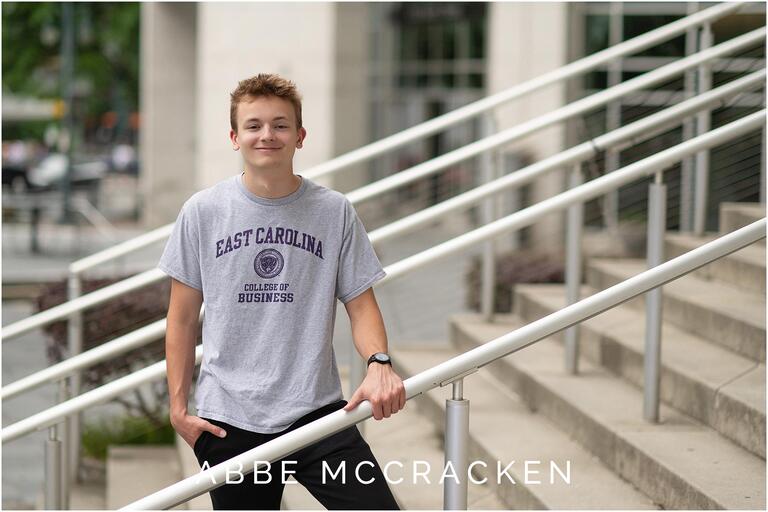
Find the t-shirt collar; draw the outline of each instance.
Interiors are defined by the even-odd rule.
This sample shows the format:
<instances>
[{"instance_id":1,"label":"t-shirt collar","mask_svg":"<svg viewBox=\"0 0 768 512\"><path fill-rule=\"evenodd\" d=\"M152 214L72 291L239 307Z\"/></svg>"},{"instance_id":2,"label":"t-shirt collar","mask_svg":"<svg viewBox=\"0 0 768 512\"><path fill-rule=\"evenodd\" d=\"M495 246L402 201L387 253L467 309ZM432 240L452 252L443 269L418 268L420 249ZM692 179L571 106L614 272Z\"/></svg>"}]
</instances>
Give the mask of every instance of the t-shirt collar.
<instances>
[{"instance_id":1,"label":"t-shirt collar","mask_svg":"<svg viewBox=\"0 0 768 512\"><path fill-rule=\"evenodd\" d=\"M250 200L261 205L274 206L284 205L292 202L299 198L303 194L307 187L307 180L300 175L297 175L301 180L300 186L293 192L289 195L277 198L267 198L256 195L247 188L243 182L244 172L242 172L234 177L238 188L245 197Z\"/></svg>"}]
</instances>

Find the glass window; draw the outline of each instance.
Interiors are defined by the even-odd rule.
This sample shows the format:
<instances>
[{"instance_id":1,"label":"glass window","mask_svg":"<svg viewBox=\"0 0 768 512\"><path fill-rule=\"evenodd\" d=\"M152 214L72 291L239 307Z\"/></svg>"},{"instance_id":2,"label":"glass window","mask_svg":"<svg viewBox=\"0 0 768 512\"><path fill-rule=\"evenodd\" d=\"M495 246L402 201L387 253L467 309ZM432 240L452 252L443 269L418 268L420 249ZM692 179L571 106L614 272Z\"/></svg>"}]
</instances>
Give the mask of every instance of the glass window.
<instances>
[{"instance_id":1,"label":"glass window","mask_svg":"<svg viewBox=\"0 0 768 512\"><path fill-rule=\"evenodd\" d=\"M679 19L682 16L666 15L631 15L623 17L623 40L628 40ZM679 57L685 55L685 36L684 35L669 40L636 54L638 56L665 57Z\"/></svg>"},{"instance_id":2,"label":"glass window","mask_svg":"<svg viewBox=\"0 0 768 512\"><path fill-rule=\"evenodd\" d=\"M606 15L585 15L586 33L585 50L587 56L608 47L609 43L609 17Z\"/></svg>"}]
</instances>

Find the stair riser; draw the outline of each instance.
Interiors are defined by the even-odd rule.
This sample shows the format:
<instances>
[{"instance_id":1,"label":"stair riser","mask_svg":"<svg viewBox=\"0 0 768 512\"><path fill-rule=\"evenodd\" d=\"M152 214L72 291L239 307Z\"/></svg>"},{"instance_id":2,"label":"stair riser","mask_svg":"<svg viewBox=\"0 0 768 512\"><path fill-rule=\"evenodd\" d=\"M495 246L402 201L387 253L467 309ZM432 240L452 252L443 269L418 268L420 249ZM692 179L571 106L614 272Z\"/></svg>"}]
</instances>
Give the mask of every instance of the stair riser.
<instances>
[{"instance_id":1,"label":"stair riser","mask_svg":"<svg viewBox=\"0 0 768 512\"><path fill-rule=\"evenodd\" d=\"M523 484L524 476L514 469L508 471L517 484L512 484L503 480L500 486L493 476L495 469L494 465L496 457L482 446L475 432L470 428L469 437L468 455L470 461L483 460L489 465L485 475L474 474L475 478L488 477L487 485L503 502L509 509L526 509L547 510L546 506ZM412 401L422 415L427 418L437 429L441 436L445 436L445 402L432 394L428 393L419 397ZM471 408L471 397L466 397L470 402L470 427L472 413ZM395 359L394 361L398 368L403 368ZM401 377L406 378L412 376L404 373Z\"/></svg>"},{"instance_id":2,"label":"stair riser","mask_svg":"<svg viewBox=\"0 0 768 512\"><path fill-rule=\"evenodd\" d=\"M520 396L531 409L541 413L569 434L578 442L624 479L632 483L655 502L669 509L710 509L723 507L669 470L664 466L592 419L585 413L562 399L524 370L513 365L513 356L495 362L487 367L499 380ZM474 348L480 344L454 325L452 329L452 339L456 346L462 350Z\"/></svg>"},{"instance_id":3,"label":"stair riser","mask_svg":"<svg viewBox=\"0 0 768 512\"><path fill-rule=\"evenodd\" d=\"M738 208L731 209L727 205L723 205L721 208L719 228L721 234L726 234L748 225L762 218L766 214L758 215L757 214L744 211ZM759 243L765 246L765 237L758 242Z\"/></svg>"},{"instance_id":4,"label":"stair riser","mask_svg":"<svg viewBox=\"0 0 768 512\"><path fill-rule=\"evenodd\" d=\"M693 274L705 280L715 280L730 284L739 288L762 295L766 294L765 266L761 267L735 258L727 256L702 267ZM688 252L689 248L667 241L665 248L665 253L668 260Z\"/></svg>"},{"instance_id":5,"label":"stair riser","mask_svg":"<svg viewBox=\"0 0 768 512\"><path fill-rule=\"evenodd\" d=\"M660 396L661 400L678 410L703 422L746 449L765 459L766 422L764 413L726 395L718 394L712 389L664 366L662 361ZM643 356L612 337L602 335L583 324L580 329L580 352L585 358L606 368L642 389L644 380L643 373ZM515 299L516 310L518 315L528 321L533 321L552 313L548 307L539 303L528 294L518 293ZM562 342L564 338L564 332L554 336Z\"/></svg>"},{"instance_id":6,"label":"stair riser","mask_svg":"<svg viewBox=\"0 0 768 512\"><path fill-rule=\"evenodd\" d=\"M717 311L709 310L681 300L665 295L663 302L663 316L664 320L746 357L758 362L765 362L765 330L730 317L724 315ZM587 270L587 284L595 289L602 290L619 283L621 279L590 266ZM645 295L641 295L626 303L637 309L643 310L645 306Z\"/></svg>"}]
</instances>

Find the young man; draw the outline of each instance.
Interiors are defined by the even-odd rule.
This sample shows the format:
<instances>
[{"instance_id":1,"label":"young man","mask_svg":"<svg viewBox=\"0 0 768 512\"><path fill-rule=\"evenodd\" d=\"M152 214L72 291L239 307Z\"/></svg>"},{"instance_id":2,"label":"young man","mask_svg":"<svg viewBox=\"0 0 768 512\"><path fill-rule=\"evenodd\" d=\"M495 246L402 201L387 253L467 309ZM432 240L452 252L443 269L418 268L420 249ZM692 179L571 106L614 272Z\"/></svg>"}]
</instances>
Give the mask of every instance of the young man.
<instances>
[{"instance_id":1,"label":"young man","mask_svg":"<svg viewBox=\"0 0 768 512\"><path fill-rule=\"evenodd\" d=\"M303 145L307 132L302 126L301 99L293 83L277 76L262 74L240 82L231 96L230 137L233 149L242 153L245 171L193 195L183 206L158 266L173 279L167 323L166 348L171 422L175 430L193 448L200 464L213 466L338 409L351 410L364 400L370 400L376 420L389 417L405 406L404 386L388 360L385 327L371 286L386 275L354 210L345 196L293 173L293 155ZM271 465L269 483L255 483L251 474L240 483L222 485L210 492L214 509L280 509L283 466L328 509L394 509L398 508L370 448L353 426L285 458ZM368 361L367 375L348 403L343 400L332 340L337 299L344 303L351 323L354 342L361 356ZM199 310L204 300L206 307L203 328L203 358L195 392L196 416L188 413L188 394L192 378ZM347 483L329 477L345 462ZM353 471L361 463L358 479Z\"/></svg>"}]
</instances>

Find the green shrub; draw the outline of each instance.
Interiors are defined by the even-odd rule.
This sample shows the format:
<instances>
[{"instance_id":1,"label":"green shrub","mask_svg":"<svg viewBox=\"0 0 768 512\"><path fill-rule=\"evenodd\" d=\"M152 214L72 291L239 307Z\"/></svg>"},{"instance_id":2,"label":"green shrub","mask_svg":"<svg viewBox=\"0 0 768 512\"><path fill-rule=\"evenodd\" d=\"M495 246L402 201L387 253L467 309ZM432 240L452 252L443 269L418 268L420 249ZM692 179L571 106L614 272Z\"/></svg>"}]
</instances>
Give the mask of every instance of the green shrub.
<instances>
[{"instance_id":1,"label":"green shrub","mask_svg":"<svg viewBox=\"0 0 768 512\"><path fill-rule=\"evenodd\" d=\"M173 444L175 432L168 420L160 428L145 417L135 416L121 416L114 418L104 419L86 424L83 429L82 438L82 447L84 454L102 460L106 459L108 445Z\"/></svg>"},{"instance_id":2,"label":"green shrub","mask_svg":"<svg viewBox=\"0 0 768 512\"><path fill-rule=\"evenodd\" d=\"M551 255L529 250L518 250L496 256L494 303L494 313L510 313L513 309L513 291L516 283L564 283L564 266L561 258ZM482 257L475 257L472 261L466 276L467 290L467 305L471 310L480 311L481 294Z\"/></svg>"}]
</instances>

